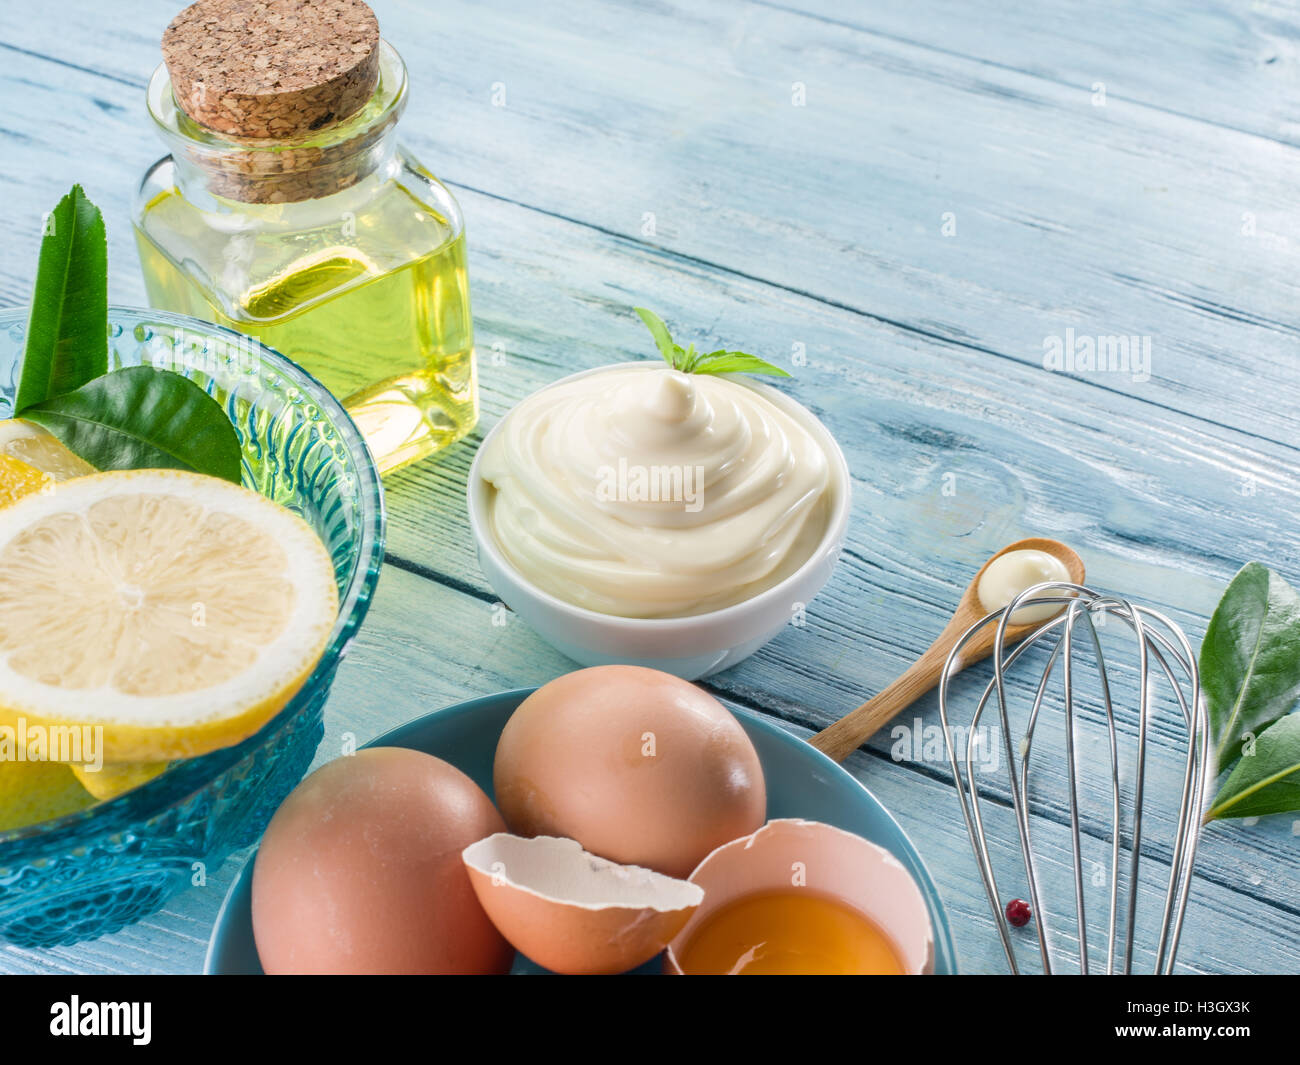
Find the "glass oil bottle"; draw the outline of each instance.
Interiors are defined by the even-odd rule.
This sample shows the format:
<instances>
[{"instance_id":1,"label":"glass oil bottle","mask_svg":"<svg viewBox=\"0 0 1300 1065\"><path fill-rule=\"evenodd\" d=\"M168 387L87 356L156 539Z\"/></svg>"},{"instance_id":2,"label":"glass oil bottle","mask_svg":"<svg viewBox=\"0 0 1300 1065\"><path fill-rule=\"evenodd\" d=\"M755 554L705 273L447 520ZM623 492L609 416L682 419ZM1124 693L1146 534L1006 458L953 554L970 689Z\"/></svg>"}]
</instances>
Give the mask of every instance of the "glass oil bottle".
<instances>
[{"instance_id":1,"label":"glass oil bottle","mask_svg":"<svg viewBox=\"0 0 1300 1065\"><path fill-rule=\"evenodd\" d=\"M171 151L145 174L137 197L134 221L148 296L153 306L216 322L257 338L306 368L343 402L363 433L382 472L393 470L437 451L469 434L479 417L463 217L450 192L395 144L395 126L407 99L406 70L397 52L378 40L378 59L373 91L353 115L291 139L233 136L196 121L179 104L167 63L159 67L148 88L148 108Z\"/></svg>"}]
</instances>

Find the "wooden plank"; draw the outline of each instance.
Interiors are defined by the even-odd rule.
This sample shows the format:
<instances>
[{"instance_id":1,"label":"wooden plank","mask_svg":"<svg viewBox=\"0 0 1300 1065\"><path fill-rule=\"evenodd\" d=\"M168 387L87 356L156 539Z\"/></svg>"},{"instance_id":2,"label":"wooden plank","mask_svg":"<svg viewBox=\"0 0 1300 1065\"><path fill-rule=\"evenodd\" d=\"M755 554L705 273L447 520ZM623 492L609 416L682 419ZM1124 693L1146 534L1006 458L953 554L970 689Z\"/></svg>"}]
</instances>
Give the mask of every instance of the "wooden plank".
<instances>
[{"instance_id":1,"label":"wooden plank","mask_svg":"<svg viewBox=\"0 0 1300 1065\"><path fill-rule=\"evenodd\" d=\"M406 121L421 156L456 175L490 174L491 194L458 189L468 211L481 348L502 343L505 361L484 363L486 424L521 396L561 373L646 351L626 306L644 298L682 325L699 321L710 340L749 341L780 355L802 342L811 358L793 387L845 441L856 476L854 549L812 611L812 622L718 682L724 695L814 725L877 689L937 632L946 605L988 550L1024 531L1056 533L1085 549L1095 580L1160 604L1175 596L1193 634L1237 560L1257 553L1295 569L1293 452L1207 423L1279 435L1252 403L1290 396L1298 378L1281 349L1242 342L1263 326L1223 319L1203 334L1192 309L1153 299L1151 319L1197 339L1171 377L1114 398L1095 380L1046 374L1010 346L979 350L1013 318L1041 322L1052 308L1025 315L1025 292L1093 288L1089 265L1127 254L1128 223L1146 208L1123 197L1123 183L1080 193L1107 213L1044 247L1061 257L1064 281L1041 279L1043 257L1017 264L997 225L962 250L890 224L920 196L926 163L978 158L984 201L1003 213L1023 200L1020 170L971 154L968 134L928 156L895 133L873 144L883 155L888 196L848 222L846 247L835 245L836 205L861 154L850 156L852 91L804 132L818 149L796 166L788 108L751 103L774 69L841 46L839 28L808 39L782 13L758 14L732 36L739 63L679 71L668 56L637 59L613 28L626 11L596 4L591 28L570 20L539 28L525 11L478 13L466 32L485 58L471 71L441 64L432 88L422 46L405 48L425 98L459 102L450 114L413 111ZM157 149L139 112L140 89L126 72L151 35L93 29L95 50L73 33L70 49L108 77L12 53L4 90L32 103L6 123L25 167L6 171L0 301L23 301L40 212L96 158L90 193L110 210L115 300L142 301L126 224L130 185ZM1205 218L1214 189L1264 188L1280 210L1291 200L1283 178L1289 153L1254 157L1227 133L1147 118L1116 137L1130 177L1190 163L1209 147L1224 154L1214 173L1154 219L1137 218L1138 257L1164 270L1171 299L1195 236L1179 233L1179 218ZM488 597L468 549L460 504L469 448L392 481L393 545L400 562L478 598ZM920 82L914 115L957 98L958 125L995 117L1043 144L1081 135L1079 121L1061 121L1063 102L1045 90L1050 123L974 84L969 68L919 59L903 45L866 51L850 47L836 77L878 79L887 99ZM1287 823L1212 827L1203 866L1207 885L1242 907L1254 892L1278 907L1294 902L1298 875ZM940 767L911 767L860 754L871 786L898 779L897 801L920 816L956 816ZM1237 292L1282 306L1290 254L1214 276L1215 247L1188 260L1206 293ZM860 275L928 321L865 315L836 288ZM708 59L732 9L713 4L683 23L682 40ZM548 652L522 632L517 684L544 680ZM482 71L504 69L513 103L504 115L485 109ZM422 632L404 643L413 670L444 605L439 591ZM861 270L867 222L884 225L885 257ZM1075 205L1076 187L1040 181L1033 196ZM585 31L611 44L605 55L576 54ZM656 239L640 236L643 205L659 208ZM415 8L402 5L380 13L414 29ZM666 17L654 12L636 38L654 41ZM965 852L964 837L933 846L946 860ZM507 45L532 32L539 47L521 57ZM181 912L158 936L182 937L188 919ZM462 695L490 690L491 673L463 686ZM1154 138L1153 162L1138 150L1143 128ZM962 332L973 318L993 323L988 334ZM157 943L144 928L137 949L146 958ZM957 495L942 495L943 473L956 474ZM1268 390L1246 389L1259 372L1270 374ZM670 71L674 89L655 96Z\"/></svg>"},{"instance_id":2,"label":"wooden plank","mask_svg":"<svg viewBox=\"0 0 1300 1065\"><path fill-rule=\"evenodd\" d=\"M864 322L894 323L920 336L1040 367L1049 337L1130 335L1152 338L1152 379L1118 373L1081 375L1097 392L1120 392L1288 443L1300 382L1290 368L1299 322L1300 222L1290 208L1296 148L1116 98L1100 109L1073 86L779 9L718 1L633 8L607 0L555 10L524 4L487 7L454 0L431 12L407 0L377 5L387 34L402 45L412 71L414 107L403 128L417 154L448 180L724 267L853 311ZM144 17L129 27L69 36L66 61L139 84L158 60L154 31ZM20 136L58 138L61 151L85 132L41 127L41 108L11 117ZM0 38L38 50L38 34L12 11L0 16ZM140 132L139 98L126 91L125 124ZM451 38L474 63L448 62L444 53ZM796 82L807 88L806 106L792 106ZM493 84L504 86L505 106L493 107ZM154 25L162 26L171 7L158 3Z\"/></svg>"},{"instance_id":3,"label":"wooden plank","mask_svg":"<svg viewBox=\"0 0 1300 1065\"><path fill-rule=\"evenodd\" d=\"M797 5L756 1L800 16L831 21L993 66L1006 67L1093 97L1098 82L1109 99L1137 103L1176 115L1194 117L1295 145L1300 144L1300 124L1291 102L1300 86L1300 12L1294 2L1202 2L1192 5L1171 0L1149 0L1139 5L1115 3L1100 6L1085 0L1048 0L1034 4L1031 17L1017 0L996 0L975 4L954 0L928 0L921 18L914 5L847 4L833 0L801 0Z\"/></svg>"},{"instance_id":4,"label":"wooden plank","mask_svg":"<svg viewBox=\"0 0 1300 1065\"><path fill-rule=\"evenodd\" d=\"M764 335L798 336L811 355L798 387L845 442L859 481L854 550L827 595L813 604L811 628L784 636L753 662L719 683L761 706L780 707L781 693L799 690L804 724L823 723L882 685L928 642L963 580L997 544L1031 531L1054 532L1081 546L1099 583L1165 606L1171 575L1189 563L1212 566L1210 576L1190 583L1179 578L1181 617L1193 626L1207 612L1237 558L1295 545L1282 519L1294 500L1285 451L1166 415L1154 424L1150 408L1133 402L1126 413L1086 414L1087 386L1070 379L1050 379L1065 393L1026 413L1014 398L1034 391L1034 371L992 362L957 346L946 351L907 332L877 325L865 339L856 316L666 255L635 242L602 236L588 244L568 241L569 223L471 193L489 255L475 254L476 290L485 350L495 337L506 345L503 365L485 359L484 386L489 419L560 372L631 356L645 341L623 308L633 292L677 290L689 279L689 297L675 296L664 312L687 321L699 305L740 308L747 328ZM462 447L444 463L423 466L390 481L393 553L401 560L487 594L472 559L463 512L457 504L471 451ZM1160 526L1190 527L1213 520L1197 555ZM1240 498L1240 481L1223 474L1234 467L1259 479L1261 491ZM1148 442L1157 432L1167 439L1171 457L1148 456ZM943 473L954 473L963 489L950 499L942 494ZM1022 442L1010 464L997 445L1008 437ZM130 256L119 227L114 235L114 260ZM1151 500L1167 500L1167 515L1151 520ZM1197 482L1200 497L1183 501L1181 488ZM866 345L876 354L867 369L856 354ZM1279 899L1296 883L1293 875L1277 884ZM1235 519L1216 516L1229 503L1241 510ZM114 283L128 287L139 282L119 271ZM619 278L617 283L574 283L591 278ZM1116 439L1101 434L1107 422L1114 422ZM718 340L736 335L717 325ZM1121 485L1142 486L1116 496Z\"/></svg>"}]
</instances>

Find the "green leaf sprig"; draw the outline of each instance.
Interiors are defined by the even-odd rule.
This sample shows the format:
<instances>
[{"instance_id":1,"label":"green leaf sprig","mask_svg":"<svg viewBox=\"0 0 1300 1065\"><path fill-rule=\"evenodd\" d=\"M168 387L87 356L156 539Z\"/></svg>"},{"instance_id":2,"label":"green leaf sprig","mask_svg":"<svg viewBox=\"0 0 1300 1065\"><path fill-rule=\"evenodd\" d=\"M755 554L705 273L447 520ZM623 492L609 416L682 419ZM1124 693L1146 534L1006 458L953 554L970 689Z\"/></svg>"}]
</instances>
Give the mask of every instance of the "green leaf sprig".
<instances>
[{"instance_id":1,"label":"green leaf sprig","mask_svg":"<svg viewBox=\"0 0 1300 1065\"><path fill-rule=\"evenodd\" d=\"M198 385L180 374L144 365L108 371L107 262L105 227L101 213L77 184L49 214L42 242L23 360L15 396L14 415L41 425L81 458L101 470L148 468L181 468L240 483L241 451L237 433L221 406Z\"/></svg>"},{"instance_id":2,"label":"green leaf sprig","mask_svg":"<svg viewBox=\"0 0 1300 1065\"><path fill-rule=\"evenodd\" d=\"M1279 575L1259 562L1250 562L1236 574L1215 610L1199 654L1202 686L1210 718L1216 774L1227 774L1205 820L1300 811L1300 715L1292 711L1300 692L1300 595Z\"/></svg>"},{"instance_id":3,"label":"green leaf sprig","mask_svg":"<svg viewBox=\"0 0 1300 1065\"><path fill-rule=\"evenodd\" d=\"M239 484L242 458L237 436L223 409L197 384L176 374L146 366L126 367L93 379L78 389L27 409L23 417L43 426L79 456L100 470L172 468L203 472Z\"/></svg>"},{"instance_id":4,"label":"green leaf sprig","mask_svg":"<svg viewBox=\"0 0 1300 1065\"><path fill-rule=\"evenodd\" d=\"M34 292L29 317L24 360L14 402L14 415L21 415L30 406L74 389L108 371L107 248L105 225L100 211L89 201L80 185L74 185L45 219Z\"/></svg>"},{"instance_id":5,"label":"green leaf sprig","mask_svg":"<svg viewBox=\"0 0 1300 1065\"><path fill-rule=\"evenodd\" d=\"M787 371L754 355L738 351L718 350L706 353L698 353L693 343L686 349L675 343L665 324L657 315L643 307L635 307L635 311L650 331L660 352L669 366L684 373L713 374L740 372L785 377L791 376Z\"/></svg>"},{"instance_id":6,"label":"green leaf sprig","mask_svg":"<svg viewBox=\"0 0 1300 1065\"><path fill-rule=\"evenodd\" d=\"M1222 786L1206 819L1245 817L1300 811L1300 714L1292 713L1283 717L1259 735L1249 756L1240 758Z\"/></svg>"}]
</instances>

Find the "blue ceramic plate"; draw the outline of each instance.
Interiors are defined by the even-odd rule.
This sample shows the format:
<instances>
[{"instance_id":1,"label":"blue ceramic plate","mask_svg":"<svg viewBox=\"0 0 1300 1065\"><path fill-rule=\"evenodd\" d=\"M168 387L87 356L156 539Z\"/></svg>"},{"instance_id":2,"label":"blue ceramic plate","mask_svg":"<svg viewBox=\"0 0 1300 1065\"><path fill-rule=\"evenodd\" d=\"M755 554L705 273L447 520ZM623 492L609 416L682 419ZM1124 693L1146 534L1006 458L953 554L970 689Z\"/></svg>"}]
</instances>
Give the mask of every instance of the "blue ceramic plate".
<instances>
[{"instance_id":1,"label":"blue ceramic plate","mask_svg":"<svg viewBox=\"0 0 1300 1065\"><path fill-rule=\"evenodd\" d=\"M927 904L935 936L935 973L955 974L955 957L947 916L928 871L907 836L877 799L847 772L806 743L765 720L743 712L735 712L758 751L767 783L769 819L796 817L824 822L860 835L890 850L905 866L918 884ZM424 751L454 764L492 795L492 768L497 741L510 715L533 689L524 689L478 698L428 714L383 734L366 746L400 746ZM253 861L249 861L230 889L215 923L203 969L207 974L261 974L251 926L251 888ZM519 974L545 971L520 956L513 971ZM657 973L661 964L656 958L638 971Z\"/></svg>"}]
</instances>

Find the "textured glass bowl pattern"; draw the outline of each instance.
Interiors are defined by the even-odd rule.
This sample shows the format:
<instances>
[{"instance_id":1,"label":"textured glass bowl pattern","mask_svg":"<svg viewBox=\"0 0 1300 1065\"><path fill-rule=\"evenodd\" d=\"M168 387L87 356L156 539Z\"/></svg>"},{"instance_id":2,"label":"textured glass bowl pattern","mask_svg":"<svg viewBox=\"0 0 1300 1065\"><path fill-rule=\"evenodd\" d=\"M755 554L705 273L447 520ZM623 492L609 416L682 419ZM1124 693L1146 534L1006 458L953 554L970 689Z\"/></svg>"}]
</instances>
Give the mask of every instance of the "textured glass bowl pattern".
<instances>
[{"instance_id":1,"label":"textured glass bowl pattern","mask_svg":"<svg viewBox=\"0 0 1300 1065\"><path fill-rule=\"evenodd\" d=\"M275 809L303 776L323 735L323 709L340 660L366 615L383 557L384 511L380 479L362 437L337 401L307 373L278 354L241 335L188 317L116 307L110 311L110 355L113 367L147 364L182 372L224 405L242 438L244 484L305 517L333 554L341 608L328 648L310 679L286 708L254 736L235 746L177 764L159 777L115 799L59 819L0 833L0 938L24 947L67 944L112 932L159 909L173 895L213 874L228 855L257 841ZM0 417L9 416L26 330L26 310L0 311Z\"/></svg>"}]
</instances>

